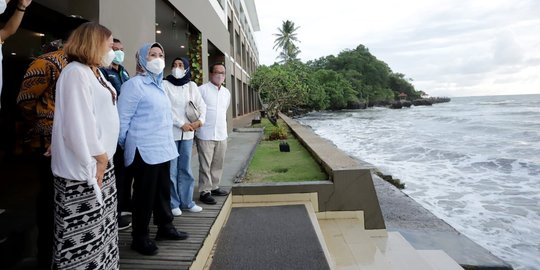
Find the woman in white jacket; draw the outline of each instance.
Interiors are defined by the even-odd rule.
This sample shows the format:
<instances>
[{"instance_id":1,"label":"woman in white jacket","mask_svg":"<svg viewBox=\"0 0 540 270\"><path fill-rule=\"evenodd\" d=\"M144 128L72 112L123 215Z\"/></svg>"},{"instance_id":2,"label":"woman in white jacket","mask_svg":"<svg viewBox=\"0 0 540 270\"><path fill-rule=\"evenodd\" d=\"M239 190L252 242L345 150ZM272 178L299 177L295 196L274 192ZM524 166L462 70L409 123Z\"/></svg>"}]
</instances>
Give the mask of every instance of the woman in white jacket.
<instances>
[{"instance_id":1,"label":"woman in white jacket","mask_svg":"<svg viewBox=\"0 0 540 270\"><path fill-rule=\"evenodd\" d=\"M199 92L197 85L191 81L191 72L188 60L184 58L176 58L172 64L172 74L166 77L163 86L171 102L173 118L173 133L179 157L171 161L170 171L171 183L171 208L174 216L178 216L182 214L182 209L192 212L201 212L203 208L195 204L193 200L194 184L194 179L191 168L191 160L194 132L203 125L206 113L206 106ZM186 107L190 106L190 101L196 108L200 114L197 120L193 119L189 120L186 114Z\"/></svg>"},{"instance_id":2,"label":"woman in white jacket","mask_svg":"<svg viewBox=\"0 0 540 270\"><path fill-rule=\"evenodd\" d=\"M54 176L55 198L55 231L53 253L53 269L118 269L119 265L115 179L112 161L116 148L119 131L119 120L116 104L116 91L97 68L110 65L115 56L112 49L113 39L111 31L103 26L90 21L78 27L71 35L64 48L70 62L62 71L57 82L51 148L52 156L51 165Z\"/></svg>"}]
</instances>

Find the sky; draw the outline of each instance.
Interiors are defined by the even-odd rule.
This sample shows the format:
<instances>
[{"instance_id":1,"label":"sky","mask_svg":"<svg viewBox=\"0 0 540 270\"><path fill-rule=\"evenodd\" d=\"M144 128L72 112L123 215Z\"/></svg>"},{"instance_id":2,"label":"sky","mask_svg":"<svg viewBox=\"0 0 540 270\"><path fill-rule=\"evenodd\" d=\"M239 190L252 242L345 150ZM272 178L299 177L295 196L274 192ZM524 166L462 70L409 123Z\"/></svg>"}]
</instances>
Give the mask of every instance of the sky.
<instances>
[{"instance_id":1,"label":"sky","mask_svg":"<svg viewBox=\"0 0 540 270\"><path fill-rule=\"evenodd\" d=\"M300 27L297 31L298 45L301 51L299 57L304 62L325 56L338 54L345 49L354 49L361 43L368 48L372 54L389 65L392 71L405 74L412 82L417 90L422 90L433 96L469 96L531 94L540 94L540 0L407 0L334 0L330 1L314 0L255 0L260 29L255 35L261 64L268 65L275 63L278 52L273 49L275 35L284 20L290 20Z\"/></svg>"}]
</instances>

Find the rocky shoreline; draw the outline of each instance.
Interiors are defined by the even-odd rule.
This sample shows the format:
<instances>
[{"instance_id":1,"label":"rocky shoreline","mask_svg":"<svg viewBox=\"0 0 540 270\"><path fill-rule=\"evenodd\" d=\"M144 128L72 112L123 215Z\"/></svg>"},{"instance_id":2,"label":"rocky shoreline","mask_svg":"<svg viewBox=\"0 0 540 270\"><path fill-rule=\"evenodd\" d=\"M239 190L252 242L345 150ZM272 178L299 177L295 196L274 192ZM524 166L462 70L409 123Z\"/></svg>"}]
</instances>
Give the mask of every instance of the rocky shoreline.
<instances>
[{"instance_id":1,"label":"rocky shoreline","mask_svg":"<svg viewBox=\"0 0 540 270\"><path fill-rule=\"evenodd\" d=\"M379 170L378 169L374 169L371 171L382 179L386 181L399 189L405 189L405 184L401 182L401 180L393 177L392 175L385 174Z\"/></svg>"},{"instance_id":2,"label":"rocky shoreline","mask_svg":"<svg viewBox=\"0 0 540 270\"><path fill-rule=\"evenodd\" d=\"M434 104L441 103L450 102L451 100L450 98L446 97L434 97L430 98L426 98L418 99L412 101L406 100L402 100L396 101L389 105L390 108L395 109L400 109L404 107L411 107L411 105L418 106L430 106Z\"/></svg>"},{"instance_id":3,"label":"rocky shoreline","mask_svg":"<svg viewBox=\"0 0 540 270\"><path fill-rule=\"evenodd\" d=\"M397 109L408 108L412 106L432 106L433 104L449 102L452 100L448 97L431 97L429 98L423 98L410 101L411 100L399 100L391 102L391 101L374 102L364 103L358 103L354 106L350 106L342 110L353 110L366 109L372 107L385 107L393 109ZM302 108L297 108L295 109L284 112L288 117L297 118L302 116L310 112L309 110ZM266 113L263 109L259 112L262 118Z\"/></svg>"}]
</instances>

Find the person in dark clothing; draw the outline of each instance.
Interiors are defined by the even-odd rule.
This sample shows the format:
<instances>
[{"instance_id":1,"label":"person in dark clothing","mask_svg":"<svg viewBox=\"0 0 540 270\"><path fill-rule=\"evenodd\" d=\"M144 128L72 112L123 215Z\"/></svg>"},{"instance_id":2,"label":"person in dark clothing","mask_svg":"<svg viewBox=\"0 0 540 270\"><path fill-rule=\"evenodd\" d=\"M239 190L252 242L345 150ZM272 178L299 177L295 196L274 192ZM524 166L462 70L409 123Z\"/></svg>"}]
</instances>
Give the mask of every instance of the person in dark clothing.
<instances>
[{"instance_id":1,"label":"person in dark clothing","mask_svg":"<svg viewBox=\"0 0 540 270\"><path fill-rule=\"evenodd\" d=\"M124 47L119 39L114 38L113 46L113 50L115 53L115 57L110 67L104 67L100 68L101 71L117 91L117 95L121 95L121 87L123 83L127 81L130 77L127 71L122 64L124 60Z\"/></svg>"},{"instance_id":2,"label":"person in dark clothing","mask_svg":"<svg viewBox=\"0 0 540 270\"><path fill-rule=\"evenodd\" d=\"M118 205L118 229L123 230L129 228L131 225L131 196L133 177L133 173L125 167L123 157L125 152L118 144L113 160L115 167L115 171ZM115 57L112 63L109 67L101 67L100 70L108 81L113 85L118 95L121 95L121 85L130 78L128 73L122 65L124 58L124 47L119 39L114 38L112 48L115 53Z\"/></svg>"},{"instance_id":3,"label":"person in dark clothing","mask_svg":"<svg viewBox=\"0 0 540 270\"><path fill-rule=\"evenodd\" d=\"M37 202L37 218L36 218L38 230L37 249L38 253L37 256L39 267L45 269L50 269L52 258L52 251L54 231L54 184L51 166L50 146L55 105L55 93L56 83L59 77L61 71L68 63L67 55L60 49L57 46L54 51L40 56L32 62L25 73L19 94L17 98L17 103L26 121L30 127L28 135L30 143L34 140L38 143L30 145L38 145L39 162L38 166L39 174L39 188Z\"/></svg>"}]
</instances>

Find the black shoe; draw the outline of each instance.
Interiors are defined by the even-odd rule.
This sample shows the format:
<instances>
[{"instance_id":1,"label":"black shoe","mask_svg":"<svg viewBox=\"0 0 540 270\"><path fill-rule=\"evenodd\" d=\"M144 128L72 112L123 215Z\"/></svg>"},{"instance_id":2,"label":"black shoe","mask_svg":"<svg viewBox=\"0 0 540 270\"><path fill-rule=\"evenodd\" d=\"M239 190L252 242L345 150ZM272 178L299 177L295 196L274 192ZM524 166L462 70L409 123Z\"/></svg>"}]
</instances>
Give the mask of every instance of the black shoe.
<instances>
[{"instance_id":1,"label":"black shoe","mask_svg":"<svg viewBox=\"0 0 540 270\"><path fill-rule=\"evenodd\" d=\"M212 194L208 192L206 193L202 193L200 196L199 200L203 203L213 205L217 203L215 199L210 195Z\"/></svg>"},{"instance_id":2,"label":"black shoe","mask_svg":"<svg viewBox=\"0 0 540 270\"><path fill-rule=\"evenodd\" d=\"M226 196L230 193L226 191L219 188L211 191L211 195L216 196Z\"/></svg>"},{"instance_id":3,"label":"black shoe","mask_svg":"<svg viewBox=\"0 0 540 270\"><path fill-rule=\"evenodd\" d=\"M119 216L118 219L118 230L124 230L130 227L131 227L132 223L131 222L131 217L129 216Z\"/></svg>"},{"instance_id":4,"label":"black shoe","mask_svg":"<svg viewBox=\"0 0 540 270\"><path fill-rule=\"evenodd\" d=\"M188 234L186 232L178 231L173 227L171 228L161 228L157 231L155 239L158 241L165 240L183 240L188 238Z\"/></svg>"},{"instance_id":5,"label":"black shoe","mask_svg":"<svg viewBox=\"0 0 540 270\"><path fill-rule=\"evenodd\" d=\"M131 245L131 249L136 251L141 254L150 256L155 255L158 253L158 248L152 239L144 238L143 239L133 240Z\"/></svg>"}]
</instances>

